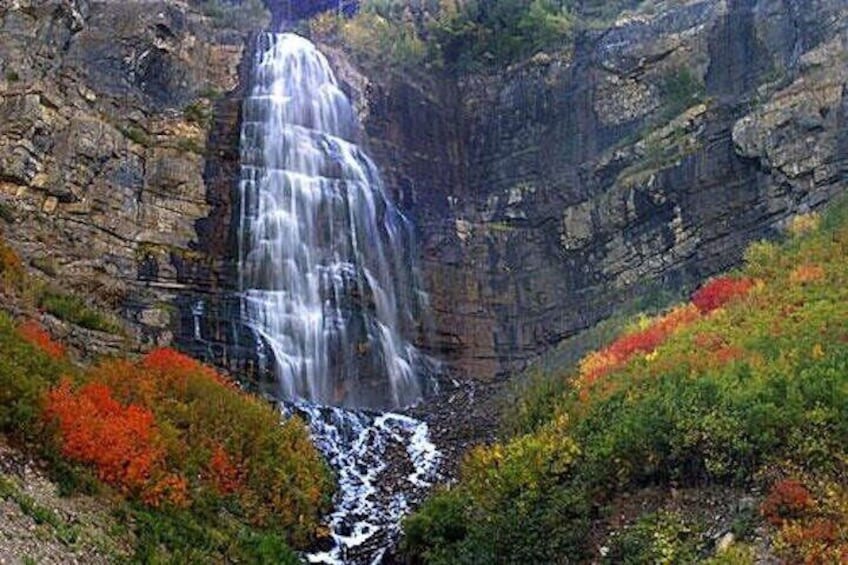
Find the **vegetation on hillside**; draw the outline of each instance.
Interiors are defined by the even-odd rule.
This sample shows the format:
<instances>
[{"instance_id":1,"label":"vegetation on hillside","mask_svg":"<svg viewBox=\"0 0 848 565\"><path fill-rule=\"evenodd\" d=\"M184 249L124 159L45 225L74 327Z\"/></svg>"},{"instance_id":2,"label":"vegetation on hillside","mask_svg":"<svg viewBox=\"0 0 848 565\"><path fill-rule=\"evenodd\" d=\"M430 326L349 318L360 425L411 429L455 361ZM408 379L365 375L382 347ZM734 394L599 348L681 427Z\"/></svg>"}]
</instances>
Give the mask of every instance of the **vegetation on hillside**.
<instances>
[{"instance_id":1,"label":"vegetation on hillside","mask_svg":"<svg viewBox=\"0 0 848 565\"><path fill-rule=\"evenodd\" d=\"M686 303L654 318L640 318L613 343L587 356L572 373L552 375L518 401L508 428L516 432L510 440L470 451L463 465L459 483L438 493L405 522L404 549L412 559L429 563L516 562L550 562L603 557L587 540L616 496L650 486L661 489L694 488L717 484L762 494L754 521L768 528L778 557L789 562L845 562L848 557L848 265L848 205L842 203L823 218L802 215L793 225L794 234L785 244L756 243L748 251L744 270L709 281ZM609 562L684 562L710 558L714 543L676 513L647 514L605 551ZM744 542L750 527L739 532L742 539L713 562L752 563L752 549Z\"/></svg>"},{"instance_id":2,"label":"vegetation on hillside","mask_svg":"<svg viewBox=\"0 0 848 565\"><path fill-rule=\"evenodd\" d=\"M156 349L138 360L108 359L92 367L80 367L71 362L63 345L55 341L34 318L16 321L0 313L0 435L47 461L63 489L69 492L82 488L116 500L116 510L128 525L136 544L136 558L143 561L173 560L190 562L222 560L296 562L289 546L307 547L319 529L319 517L329 506L332 489L330 474L311 443L306 426L297 418L285 419L268 404L243 392L213 370L171 349ZM0 244L0 289L6 296L23 291L27 275L15 253L4 244Z\"/></svg>"},{"instance_id":3,"label":"vegetation on hillside","mask_svg":"<svg viewBox=\"0 0 848 565\"><path fill-rule=\"evenodd\" d=\"M457 73L467 72L510 63L547 48L555 48L569 45L579 30L606 21L638 3L631 0L491 0L427 0L412 4L387 0L364 0L355 17L347 18L333 11L323 13L310 21L309 30L315 36L326 41L340 39L357 54L368 59L388 62L406 69L422 66Z\"/></svg>"}]
</instances>

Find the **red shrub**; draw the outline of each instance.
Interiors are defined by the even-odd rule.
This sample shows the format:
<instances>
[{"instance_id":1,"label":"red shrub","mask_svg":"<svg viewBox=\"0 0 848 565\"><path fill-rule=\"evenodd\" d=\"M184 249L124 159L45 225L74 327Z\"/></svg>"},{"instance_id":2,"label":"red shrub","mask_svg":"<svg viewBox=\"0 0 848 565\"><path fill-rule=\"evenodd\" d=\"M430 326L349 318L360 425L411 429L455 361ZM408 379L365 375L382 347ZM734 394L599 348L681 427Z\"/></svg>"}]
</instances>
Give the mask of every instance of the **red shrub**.
<instances>
[{"instance_id":1,"label":"red shrub","mask_svg":"<svg viewBox=\"0 0 848 565\"><path fill-rule=\"evenodd\" d=\"M786 479L778 482L773 485L768 495L761 505L761 513L768 522L776 526L780 526L787 520L797 518L814 505L814 501L810 492L800 481L790 479Z\"/></svg>"},{"instance_id":2,"label":"red shrub","mask_svg":"<svg viewBox=\"0 0 848 565\"><path fill-rule=\"evenodd\" d=\"M157 348L148 353L142 360L140 366L152 377L173 385L184 386L185 380L194 375L202 375L216 382L229 388L233 388L235 383L223 377L211 367L200 362L171 348Z\"/></svg>"},{"instance_id":3,"label":"red shrub","mask_svg":"<svg viewBox=\"0 0 848 565\"><path fill-rule=\"evenodd\" d=\"M53 341L50 335L41 327L39 323L33 320L29 320L18 326L17 330L19 334L24 340L37 347L49 356L55 359L61 359L65 354L65 347L59 343Z\"/></svg>"},{"instance_id":4,"label":"red shrub","mask_svg":"<svg viewBox=\"0 0 848 565\"><path fill-rule=\"evenodd\" d=\"M160 498L156 493L157 489L162 490L160 478L164 454L153 414L148 410L136 405L123 406L113 398L110 389L104 385L95 383L87 384L75 392L67 380L63 380L58 387L48 392L46 402L46 416L58 425L59 439L63 455L69 459L93 466L101 480L126 492ZM166 481L173 483L174 479L166 477Z\"/></svg>"},{"instance_id":5,"label":"red shrub","mask_svg":"<svg viewBox=\"0 0 848 565\"><path fill-rule=\"evenodd\" d=\"M224 449L220 446L216 446L210 459L209 466L209 476L213 485L219 493L224 495L231 494L239 490L242 485L240 469L233 463L230 457Z\"/></svg>"},{"instance_id":6,"label":"red shrub","mask_svg":"<svg viewBox=\"0 0 848 565\"><path fill-rule=\"evenodd\" d=\"M754 284L753 280L746 278L737 279L729 277L720 277L710 281L696 292L692 298L692 302L703 315L722 307L733 299L744 296L750 291Z\"/></svg>"},{"instance_id":7,"label":"red shrub","mask_svg":"<svg viewBox=\"0 0 848 565\"><path fill-rule=\"evenodd\" d=\"M647 328L626 334L620 337L609 346L588 356L581 361L580 370L584 385L590 385L613 370L624 365L637 354L649 354L657 348L671 335L677 330L690 324L698 318L699 314L697 310L690 306L676 308L664 316L652 322Z\"/></svg>"}]
</instances>

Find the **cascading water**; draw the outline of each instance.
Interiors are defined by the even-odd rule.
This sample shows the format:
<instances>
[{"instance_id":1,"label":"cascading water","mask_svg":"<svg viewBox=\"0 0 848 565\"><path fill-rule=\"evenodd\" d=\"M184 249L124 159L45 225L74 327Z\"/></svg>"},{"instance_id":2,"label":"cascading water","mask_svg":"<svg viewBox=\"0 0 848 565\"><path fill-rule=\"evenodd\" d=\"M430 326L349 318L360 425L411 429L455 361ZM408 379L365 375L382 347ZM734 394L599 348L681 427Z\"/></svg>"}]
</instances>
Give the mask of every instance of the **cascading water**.
<instances>
[{"instance_id":1,"label":"cascading water","mask_svg":"<svg viewBox=\"0 0 848 565\"><path fill-rule=\"evenodd\" d=\"M412 344L426 308L426 297L419 289L415 270L412 233L409 223L387 197L376 166L355 143L358 124L352 105L339 87L328 61L311 42L297 35L265 33L259 37L251 93L244 101L241 146L240 276L242 321L257 337L259 359L276 377L283 400L308 420L317 444L337 471L340 490L335 511L330 518L335 547L306 557L315 562L376 562L397 534L399 521L408 505L415 502L435 477L440 454L427 438L427 425L400 414L369 414L356 408L398 408L419 400L422 393L421 367L425 359Z\"/></svg>"},{"instance_id":2,"label":"cascading water","mask_svg":"<svg viewBox=\"0 0 848 565\"><path fill-rule=\"evenodd\" d=\"M264 34L260 37L252 92L244 104L241 150L242 243L240 272L243 295L243 320L256 332L266 346L284 395L325 404L352 406L392 407L408 404L420 398L421 386L414 367L418 353L408 340L419 325L423 295L417 289L410 248L412 239L409 223L386 196L377 167L354 142L358 123L349 99L341 91L325 57L308 40L293 34Z\"/></svg>"}]
</instances>

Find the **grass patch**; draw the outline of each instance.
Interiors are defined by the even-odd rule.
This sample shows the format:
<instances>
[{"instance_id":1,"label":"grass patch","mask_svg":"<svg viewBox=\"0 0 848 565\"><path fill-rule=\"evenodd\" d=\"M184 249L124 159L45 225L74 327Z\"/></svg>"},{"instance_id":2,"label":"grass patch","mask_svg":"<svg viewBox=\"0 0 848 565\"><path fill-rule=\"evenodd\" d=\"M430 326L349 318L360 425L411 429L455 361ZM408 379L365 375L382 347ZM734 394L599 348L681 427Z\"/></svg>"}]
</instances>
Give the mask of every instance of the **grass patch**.
<instances>
[{"instance_id":1,"label":"grass patch","mask_svg":"<svg viewBox=\"0 0 848 565\"><path fill-rule=\"evenodd\" d=\"M120 129L123 135L135 143L149 149L152 145L152 141L147 132L135 126L128 126Z\"/></svg>"},{"instance_id":2,"label":"grass patch","mask_svg":"<svg viewBox=\"0 0 848 565\"><path fill-rule=\"evenodd\" d=\"M52 527L57 537L66 545L73 546L80 539L80 528L67 523L58 516L55 511L39 504L30 496L24 493L18 488L13 480L0 474L0 497L12 501L18 505L22 512L34 520L39 525L45 524Z\"/></svg>"},{"instance_id":3,"label":"grass patch","mask_svg":"<svg viewBox=\"0 0 848 565\"><path fill-rule=\"evenodd\" d=\"M183 111L183 116L188 122L196 124L202 127L208 127L212 120L212 113L206 104L196 101L186 106Z\"/></svg>"},{"instance_id":4,"label":"grass patch","mask_svg":"<svg viewBox=\"0 0 848 565\"><path fill-rule=\"evenodd\" d=\"M199 155L203 155L205 151L203 146L199 143L193 139L184 137L176 140L175 147L179 150L183 152L190 153L194 153Z\"/></svg>"}]
</instances>

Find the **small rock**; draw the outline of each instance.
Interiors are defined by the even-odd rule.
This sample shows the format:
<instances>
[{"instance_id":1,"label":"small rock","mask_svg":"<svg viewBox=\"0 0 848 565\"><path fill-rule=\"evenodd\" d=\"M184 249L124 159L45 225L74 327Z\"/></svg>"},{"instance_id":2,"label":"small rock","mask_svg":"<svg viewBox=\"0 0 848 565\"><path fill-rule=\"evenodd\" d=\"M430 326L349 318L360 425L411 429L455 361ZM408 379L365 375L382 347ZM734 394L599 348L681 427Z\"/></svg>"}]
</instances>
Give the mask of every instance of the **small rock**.
<instances>
[{"instance_id":1,"label":"small rock","mask_svg":"<svg viewBox=\"0 0 848 565\"><path fill-rule=\"evenodd\" d=\"M42 209L45 213L52 214L56 209L58 205L58 199L54 196L48 196L45 200Z\"/></svg>"},{"instance_id":2,"label":"small rock","mask_svg":"<svg viewBox=\"0 0 848 565\"><path fill-rule=\"evenodd\" d=\"M720 538L717 544L717 553L720 554L724 553L731 547L735 540L735 536L732 532L728 532Z\"/></svg>"}]
</instances>

